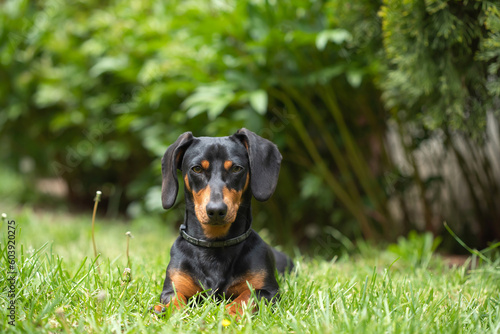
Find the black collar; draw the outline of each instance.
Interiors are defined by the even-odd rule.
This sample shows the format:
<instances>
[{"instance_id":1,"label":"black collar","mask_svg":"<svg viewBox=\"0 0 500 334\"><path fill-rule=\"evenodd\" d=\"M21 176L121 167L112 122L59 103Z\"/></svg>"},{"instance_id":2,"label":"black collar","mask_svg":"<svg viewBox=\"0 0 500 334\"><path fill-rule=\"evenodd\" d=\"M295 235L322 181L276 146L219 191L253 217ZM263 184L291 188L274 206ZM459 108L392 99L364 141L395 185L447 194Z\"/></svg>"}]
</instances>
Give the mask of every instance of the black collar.
<instances>
[{"instance_id":1,"label":"black collar","mask_svg":"<svg viewBox=\"0 0 500 334\"><path fill-rule=\"evenodd\" d=\"M180 227L180 235L188 242L194 245L204 247L210 248L214 248L227 247L235 245L243 241L248 238L252 231L251 227L243 234L237 237L222 241L209 241L195 238L186 233L186 227L183 223Z\"/></svg>"}]
</instances>

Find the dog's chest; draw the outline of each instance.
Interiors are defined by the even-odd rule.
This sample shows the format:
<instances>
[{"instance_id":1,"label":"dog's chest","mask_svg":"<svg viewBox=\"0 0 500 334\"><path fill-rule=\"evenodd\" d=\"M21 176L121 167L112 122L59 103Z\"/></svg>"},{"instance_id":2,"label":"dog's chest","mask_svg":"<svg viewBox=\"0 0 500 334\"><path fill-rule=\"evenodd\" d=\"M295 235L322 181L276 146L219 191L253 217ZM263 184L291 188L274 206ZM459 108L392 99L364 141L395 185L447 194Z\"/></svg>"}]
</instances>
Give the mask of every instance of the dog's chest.
<instances>
[{"instance_id":1,"label":"dog's chest","mask_svg":"<svg viewBox=\"0 0 500 334\"><path fill-rule=\"evenodd\" d=\"M211 265L201 267L201 275L198 276L200 286L210 294L226 295L226 296L234 293L234 287L241 281L241 277L236 277L230 274L231 270L220 265L214 264L209 264Z\"/></svg>"},{"instance_id":2,"label":"dog's chest","mask_svg":"<svg viewBox=\"0 0 500 334\"><path fill-rule=\"evenodd\" d=\"M227 261L227 258L209 257L202 256L197 258L198 264L196 270L198 272L194 275L199 281L200 286L210 294L214 294L228 297L232 295L237 295L243 287L247 287L246 281L245 268L241 266L241 262L246 262L238 256L231 261Z\"/></svg>"},{"instance_id":3,"label":"dog's chest","mask_svg":"<svg viewBox=\"0 0 500 334\"><path fill-rule=\"evenodd\" d=\"M204 278L200 280L200 284L202 288L209 294L213 294L228 297L234 294L237 294L237 290L236 288L241 281L242 280L238 278L228 277L230 278L211 275L210 277L205 276Z\"/></svg>"}]
</instances>

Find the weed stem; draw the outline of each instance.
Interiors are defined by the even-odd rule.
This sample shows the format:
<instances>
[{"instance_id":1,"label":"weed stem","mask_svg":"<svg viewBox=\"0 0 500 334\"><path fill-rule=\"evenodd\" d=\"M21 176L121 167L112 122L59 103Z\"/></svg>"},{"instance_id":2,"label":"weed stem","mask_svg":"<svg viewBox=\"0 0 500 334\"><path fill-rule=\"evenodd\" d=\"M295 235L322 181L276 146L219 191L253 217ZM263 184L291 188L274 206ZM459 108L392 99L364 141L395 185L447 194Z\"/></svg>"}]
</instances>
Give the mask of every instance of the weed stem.
<instances>
[{"instance_id":1,"label":"weed stem","mask_svg":"<svg viewBox=\"0 0 500 334\"><path fill-rule=\"evenodd\" d=\"M95 217L99 201L100 201L101 197L101 191L97 191L95 196L94 201L95 202L94 207L92 219L92 227L91 231L94 254L97 262L97 250L96 246L94 233L95 225Z\"/></svg>"}]
</instances>

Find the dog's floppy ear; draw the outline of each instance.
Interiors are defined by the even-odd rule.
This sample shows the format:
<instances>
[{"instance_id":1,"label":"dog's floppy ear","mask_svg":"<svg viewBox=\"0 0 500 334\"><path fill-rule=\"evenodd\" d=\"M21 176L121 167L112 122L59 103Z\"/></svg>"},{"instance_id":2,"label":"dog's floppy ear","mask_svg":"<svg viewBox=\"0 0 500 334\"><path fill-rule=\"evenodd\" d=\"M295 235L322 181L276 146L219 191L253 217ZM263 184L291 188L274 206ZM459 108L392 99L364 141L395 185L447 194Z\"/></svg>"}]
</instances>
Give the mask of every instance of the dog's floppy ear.
<instances>
[{"instance_id":1,"label":"dog's floppy ear","mask_svg":"<svg viewBox=\"0 0 500 334\"><path fill-rule=\"evenodd\" d=\"M268 140L263 138L244 128L242 128L233 135L242 142L247 149L249 158L251 178L251 187L252 193L257 200L262 201L268 200L274 192L277 184L282 157L276 145Z\"/></svg>"},{"instance_id":2,"label":"dog's floppy ear","mask_svg":"<svg viewBox=\"0 0 500 334\"><path fill-rule=\"evenodd\" d=\"M182 133L175 142L168 147L162 159L162 204L164 209L169 209L175 202L178 191L178 187L177 169L181 169L182 160L186 150L192 142L193 138L194 138L191 132Z\"/></svg>"}]
</instances>

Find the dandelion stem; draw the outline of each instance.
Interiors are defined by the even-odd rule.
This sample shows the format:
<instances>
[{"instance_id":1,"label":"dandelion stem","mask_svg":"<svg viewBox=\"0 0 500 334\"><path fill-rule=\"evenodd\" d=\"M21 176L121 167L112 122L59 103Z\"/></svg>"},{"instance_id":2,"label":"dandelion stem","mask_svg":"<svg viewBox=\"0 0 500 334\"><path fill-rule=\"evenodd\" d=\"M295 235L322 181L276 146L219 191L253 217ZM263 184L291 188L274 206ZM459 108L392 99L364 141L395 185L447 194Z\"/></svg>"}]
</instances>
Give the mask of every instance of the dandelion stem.
<instances>
[{"instance_id":1,"label":"dandelion stem","mask_svg":"<svg viewBox=\"0 0 500 334\"><path fill-rule=\"evenodd\" d=\"M100 201L101 195L101 191L97 191L96 193L96 197L94 199L95 202L94 207L92 219L92 230L91 228L92 239L94 254L97 263L97 250L96 246L94 233L95 227L95 217L99 201Z\"/></svg>"},{"instance_id":2,"label":"dandelion stem","mask_svg":"<svg viewBox=\"0 0 500 334\"><path fill-rule=\"evenodd\" d=\"M129 254L129 247L130 239L134 237L133 236L130 231L127 231L126 234L127 238L126 245L126 250L127 264L128 268L131 268L131 264Z\"/></svg>"}]
</instances>

